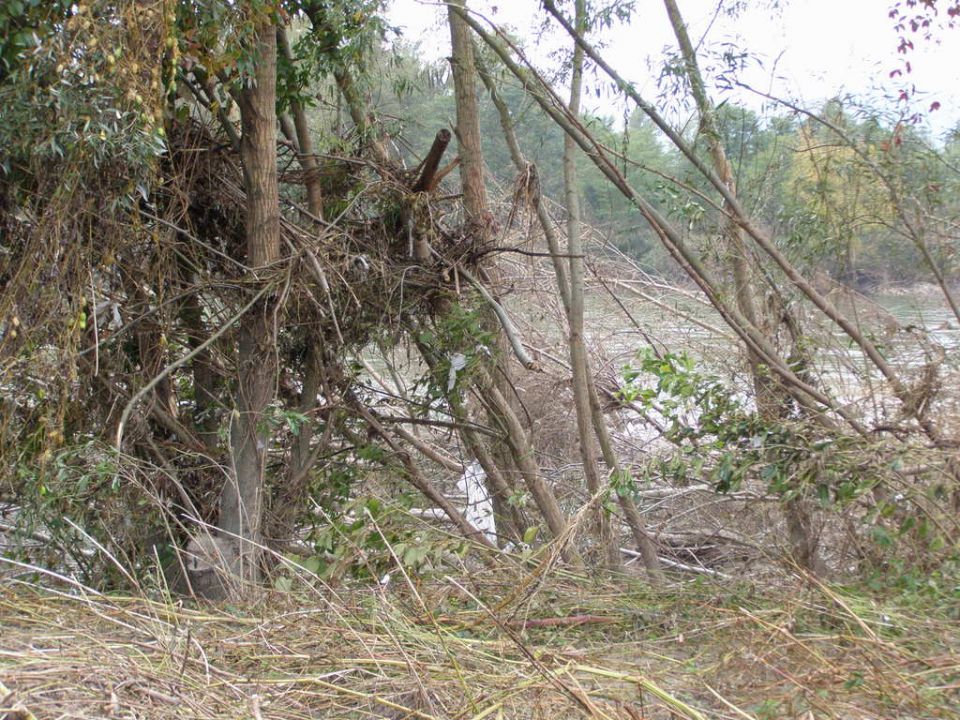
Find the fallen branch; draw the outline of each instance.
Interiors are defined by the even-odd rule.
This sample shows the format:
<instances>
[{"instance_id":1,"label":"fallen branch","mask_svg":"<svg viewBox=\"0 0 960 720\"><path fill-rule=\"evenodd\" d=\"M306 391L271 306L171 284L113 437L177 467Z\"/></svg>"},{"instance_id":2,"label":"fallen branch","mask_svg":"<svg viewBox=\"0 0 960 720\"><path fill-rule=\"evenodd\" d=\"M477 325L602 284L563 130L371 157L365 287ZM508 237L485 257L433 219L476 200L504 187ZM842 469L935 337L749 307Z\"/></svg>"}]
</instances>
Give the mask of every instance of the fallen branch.
<instances>
[{"instance_id":1,"label":"fallen branch","mask_svg":"<svg viewBox=\"0 0 960 720\"><path fill-rule=\"evenodd\" d=\"M692 566L660 557L659 562L664 565L678 570L708 575L714 577L726 580L732 580L731 576L718 571L703 567ZM619 548L622 553L634 559L642 559L642 555L638 552L627 548Z\"/></svg>"},{"instance_id":2,"label":"fallen branch","mask_svg":"<svg viewBox=\"0 0 960 720\"><path fill-rule=\"evenodd\" d=\"M449 130L441 129L437 134L427 156L421 164L419 177L412 188L412 192L433 192L442 176L437 173L440 162L448 146L452 136Z\"/></svg>"},{"instance_id":3,"label":"fallen branch","mask_svg":"<svg viewBox=\"0 0 960 720\"><path fill-rule=\"evenodd\" d=\"M478 291L484 299L493 309L501 325L515 355L522 365L529 370L538 370L537 363L526 351L515 327L503 307L498 303L484 286L465 268L458 267L458 272L466 278Z\"/></svg>"}]
</instances>

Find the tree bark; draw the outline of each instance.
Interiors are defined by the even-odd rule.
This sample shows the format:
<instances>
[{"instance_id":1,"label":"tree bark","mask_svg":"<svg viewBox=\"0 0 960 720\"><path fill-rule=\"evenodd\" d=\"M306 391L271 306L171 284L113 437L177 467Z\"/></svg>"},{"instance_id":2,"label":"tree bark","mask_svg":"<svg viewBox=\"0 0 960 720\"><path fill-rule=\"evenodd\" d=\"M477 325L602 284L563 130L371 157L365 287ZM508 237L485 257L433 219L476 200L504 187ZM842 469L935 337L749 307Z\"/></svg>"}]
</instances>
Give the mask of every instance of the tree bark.
<instances>
[{"instance_id":1,"label":"tree bark","mask_svg":"<svg viewBox=\"0 0 960 720\"><path fill-rule=\"evenodd\" d=\"M275 307L268 294L254 305L239 330L236 391L230 436L231 472L221 497L219 527L229 539L238 544L238 567L231 569L245 581L259 580L259 554L265 483L265 465L270 437L265 414L275 396L278 366L276 340ZM240 93L241 153L246 201L246 263L258 282L255 274L280 258L280 224L278 182L276 163L276 28L264 22L257 30L254 43L255 70Z\"/></svg>"},{"instance_id":2,"label":"tree bark","mask_svg":"<svg viewBox=\"0 0 960 720\"><path fill-rule=\"evenodd\" d=\"M486 399L492 406L496 417L504 423L510 451L524 481L553 536L562 541L561 554L564 560L574 565L582 565L582 559L567 536L569 524L562 511L550 486L544 481L535 458L529 438L518 418L501 392L489 380L483 384Z\"/></svg>"},{"instance_id":3,"label":"tree bark","mask_svg":"<svg viewBox=\"0 0 960 720\"><path fill-rule=\"evenodd\" d=\"M460 167L464 206L468 221L485 227L488 204L483 174L483 162L476 83L476 69L472 42L469 29L460 13L467 11L465 0L451 0L448 5L448 16L451 35L452 56L451 61L455 89L456 111L456 131L461 162Z\"/></svg>"},{"instance_id":4,"label":"tree bark","mask_svg":"<svg viewBox=\"0 0 960 720\"><path fill-rule=\"evenodd\" d=\"M604 489L600 479L591 424L587 360L584 332L584 269L579 200L577 183L576 144L568 135L564 135L563 165L569 263L570 303L568 318L570 355L580 455L587 488L591 498L597 498ZM615 541L604 503L597 501L592 512L594 527L605 565L613 570L622 566L619 543ZM579 116L582 87L584 54L580 45L574 44L574 49L568 109L573 116ZM586 29L586 0L575 0L575 23L578 33L583 34Z\"/></svg>"},{"instance_id":5,"label":"tree bark","mask_svg":"<svg viewBox=\"0 0 960 720\"><path fill-rule=\"evenodd\" d=\"M295 98L291 103L291 111L296 134L298 159L304 172L304 180L307 193L307 206L311 214L318 218L323 219L323 196L320 179L319 167L305 110ZM292 64L295 60L288 40L286 30L278 27L277 32L278 47L287 61Z\"/></svg>"},{"instance_id":6,"label":"tree bark","mask_svg":"<svg viewBox=\"0 0 960 720\"><path fill-rule=\"evenodd\" d=\"M707 93L694 48L675 0L664 0L665 7L681 51L689 84L700 118L700 132L706 139L711 155L715 172L732 197L738 198L733 170L725 151L716 118L714 106ZM736 303L743 317L761 333L768 334L772 323L766 322L759 315L755 305L743 228L739 225L735 215L728 215L724 221L723 234L734 280ZM811 572L822 573L823 565L819 552L819 534L814 526L813 516L803 496L786 500L784 507L794 559ZM747 350L758 413L768 421L779 422L789 407L789 396L784 386L762 361L756 352L748 346Z\"/></svg>"},{"instance_id":7,"label":"tree bark","mask_svg":"<svg viewBox=\"0 0 960 720\"><path fill-rule=\"evenodd\" d=\"M463 201L467 221L481 245L489 241L490 225L487 197L484 180L482 146L479 123L479 108L477 96L477 69L470 30L465 21L466 3L462 0L453 0L448 5L448 17L451 35L452 56L451 61L455 89L456 111L456 135L458 143ZM477 385L478 390L488 402L487 407L491 419L505 429L510 456L531 493L552 534L560 539L566 535L568 524L551 489L541 477L530 440L507 399L510 386L509 351L502 332L497 333L500 367L496 382L489 378ZM578 552L564 540L562 551L564 559L575 564L581 564ZM490 327L502 330L493 312L488 311L486 322ZM488 475L488 481L507 474L505 467L502 473ZM498 495L498 488L488 484L490 494ZM495 453L498 460L503 458L503 453Z\"/></svg>"},{"instance_id":8,"label":"tree bark","mask_svg":"<svg viewBox=\"0 0 960 720\"><path fill-rule=\"evenodd\" d=\"M480 74L494 104L498 111L501 127L506 139L514 164L519 172L527 175L530 201L536 213L549 248L561 299L565 314L569 317L571 310L571 294L566 265L563 261L560 243L552 219L542 201L538 169L526 160L519 146L507 106L501 97L491 77L480 67ZM618 502L636 542L647 573L655 583L663 579L655 544L647 532L636 504L630 496L617 493ZM607 468L617 477L623 477L625 470L620 463L613 445L599 399L589 362L589 358L585 358L591 420Z\"/></svg>"}]
</instances>

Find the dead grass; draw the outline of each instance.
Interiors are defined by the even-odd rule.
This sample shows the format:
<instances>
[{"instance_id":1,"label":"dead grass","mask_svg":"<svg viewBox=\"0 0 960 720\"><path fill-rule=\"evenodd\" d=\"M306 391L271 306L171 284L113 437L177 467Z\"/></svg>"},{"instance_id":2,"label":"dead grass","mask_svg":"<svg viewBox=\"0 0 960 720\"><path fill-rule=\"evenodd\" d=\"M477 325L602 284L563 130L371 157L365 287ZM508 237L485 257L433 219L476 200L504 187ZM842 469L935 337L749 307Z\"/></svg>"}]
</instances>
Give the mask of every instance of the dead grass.
<instances>
[{"instance_id":1,"label":"dead grass","mask_svg":"<svg viewBox=\"0 0 960 720\"><path fill-rule=\"evenodd\" d=\"M37 718L443 718L749 718L954 718L960 716L960 626L934 607L898 607L795 578L777 589L700 582L657 589L629 580L602 583L561 574L545 578L532 571L499 567L495 573L416 580L387 588L318 589L306 584L291 593L266 592L242 605L202 606L143 598L113 597L73 589L68 593L12 582L0 591L0 713L2 720Z\"/></svg>"}]
</instances>

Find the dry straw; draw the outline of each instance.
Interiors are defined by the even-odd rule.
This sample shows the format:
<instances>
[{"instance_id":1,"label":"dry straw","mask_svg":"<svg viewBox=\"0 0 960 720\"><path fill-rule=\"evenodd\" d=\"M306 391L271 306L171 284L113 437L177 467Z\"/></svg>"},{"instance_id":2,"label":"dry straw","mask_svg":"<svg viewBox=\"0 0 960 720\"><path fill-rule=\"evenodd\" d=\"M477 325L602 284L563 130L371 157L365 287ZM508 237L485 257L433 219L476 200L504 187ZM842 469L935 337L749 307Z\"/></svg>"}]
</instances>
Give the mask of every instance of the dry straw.
<instances>
[{"instance_id":1,"label":"dry straw","mask_svg":"<svg viewBox=\"0 0 960 720\"><path fill-rule=\"evenodd\" d=\"M629 720L640 718L956 718L960 710L960 627L926 609L881 606L819 583L784 579L782 586L766 590L701 582L656 590L624 580L606 584L559 572L527 582L528 569L500 567L459 577L410 578L387 587L321 588L309 577L291 593L266 592L248 603L214 607L141 597L111 597L73 586L61 591L13 581L0 592L0 718L271 718L275 720L310 718L611 718Z\"/></svg>"}]
</instances>

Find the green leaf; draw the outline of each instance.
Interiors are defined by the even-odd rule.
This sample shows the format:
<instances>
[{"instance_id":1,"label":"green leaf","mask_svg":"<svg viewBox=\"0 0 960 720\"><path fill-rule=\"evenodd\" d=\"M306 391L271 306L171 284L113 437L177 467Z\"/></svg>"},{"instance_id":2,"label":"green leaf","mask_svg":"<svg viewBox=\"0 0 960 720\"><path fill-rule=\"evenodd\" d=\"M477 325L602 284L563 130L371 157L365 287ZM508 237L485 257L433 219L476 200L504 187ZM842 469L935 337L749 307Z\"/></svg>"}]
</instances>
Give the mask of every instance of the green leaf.
<instances>
[{"instance_id":1,"label":"green leaf","mask_svg":"<svg viewBox=\"0 0 960 720\"><path fill-rule=\"evenodd\" d=\"M288 592L292 590L293 584L292 578L286 575L281 575L274 580L274 588L282 592Z\"/></svg>"},{"instance_id":2,"label":"green leaf","mask_svg":"<svg viewBox=\"0 0 960 720\"><path fill-rule=\"evenodd\" d=\"M893 539L885 528L876 524L871 530L871 535L874 541L881 547L891 547L893 544Z\"/></svg>"},{"instance_id":3,"label":"green leaf","mask_svg":"<svg viewBox=\"0 0 960 720\"><path fill-rule=\"evenodd\" d=\"M298 563L303 569L312 574L317 574L321 568L322 560L317 556L310 556Z\"/></svg>"},{"instance_id":4,"label":"green leaf","mask_svg":"<svg viewBox=\"0 0 960 720\"><path fill-rule=\"evenodd\" d=\"M817 488L818 499L822 507L826 507L830 505L830 494L829 487L825 484L819 484Z\"/></svg>"}]
</instances>

